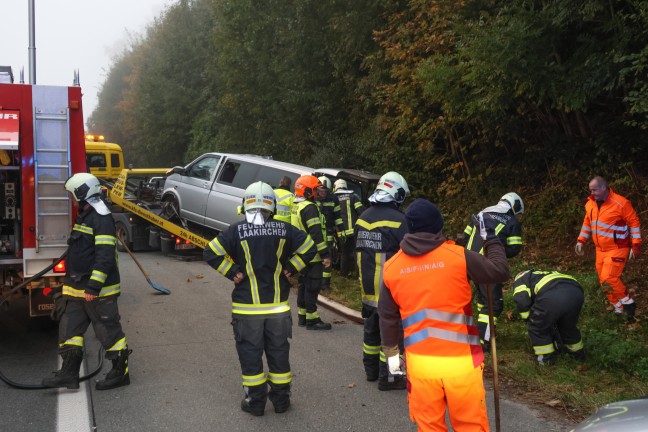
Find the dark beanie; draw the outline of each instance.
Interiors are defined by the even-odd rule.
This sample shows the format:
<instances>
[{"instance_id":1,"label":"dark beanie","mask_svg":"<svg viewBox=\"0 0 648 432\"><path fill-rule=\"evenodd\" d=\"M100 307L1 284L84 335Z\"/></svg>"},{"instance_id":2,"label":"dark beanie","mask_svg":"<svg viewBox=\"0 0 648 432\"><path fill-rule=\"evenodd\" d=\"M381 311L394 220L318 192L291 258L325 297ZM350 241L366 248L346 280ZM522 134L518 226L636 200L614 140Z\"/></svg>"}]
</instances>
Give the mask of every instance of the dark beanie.
<instances>
[{"instance_id":1,"label":"dark beanie","mask_svg":"<svg viewBox=\"0 0 648 432\"><path fill-rule=\"evenodd\" d=\"M410 233L423 232L433 233L435 234L440 232L443 227L443 218L437 206L428 200L419 198L417 199L408 206L405 213L407 223Z\"/></svg>"}]
</instances>

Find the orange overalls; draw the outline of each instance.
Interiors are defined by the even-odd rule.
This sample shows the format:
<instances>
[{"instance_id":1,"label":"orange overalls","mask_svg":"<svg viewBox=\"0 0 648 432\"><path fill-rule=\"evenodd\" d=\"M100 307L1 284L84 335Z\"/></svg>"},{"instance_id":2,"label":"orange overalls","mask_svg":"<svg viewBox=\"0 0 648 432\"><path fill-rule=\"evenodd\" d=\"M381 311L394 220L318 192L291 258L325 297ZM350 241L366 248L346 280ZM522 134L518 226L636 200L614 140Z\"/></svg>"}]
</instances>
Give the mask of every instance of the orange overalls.
<instances>
[{"instance_id":1,"label":"orange overalls","mask_svg":"<svg viewBox=\"0 0 648 432\"><path fill-rule=\"evenodd\" d=\"M411 420L417 423L419 432L446 432L445 414L447 408L453 429L458 432L478 432L489 431L482 372L484 356L481 347L478 330L473 317L471 304L472 290L467 277L465 250L461 247L448 242L423 255L411 256L400 251L389 261L384 270L384 283L399 308L404 330L405 355L408 381L408 398Z\"/></svg>"},{"instance_id":2,"label":"orange overalls","mask_svg":"<svg viewBox=\"0 0 648 432\"><path fill-rule=\"evenodd\" d=\"M632 245L641 243L640 223L637 215L631 203L625 198L615 193L611 189L608 197L599 207L595 200L590 196L585 206L585 218L577 241L585 244L591 235L596 249L596 267L600 283L608 299L613 304L616 314L621 314L623 310L623 305L635 303L620 278L628 257Z\"/></svg>"}]
</instances>

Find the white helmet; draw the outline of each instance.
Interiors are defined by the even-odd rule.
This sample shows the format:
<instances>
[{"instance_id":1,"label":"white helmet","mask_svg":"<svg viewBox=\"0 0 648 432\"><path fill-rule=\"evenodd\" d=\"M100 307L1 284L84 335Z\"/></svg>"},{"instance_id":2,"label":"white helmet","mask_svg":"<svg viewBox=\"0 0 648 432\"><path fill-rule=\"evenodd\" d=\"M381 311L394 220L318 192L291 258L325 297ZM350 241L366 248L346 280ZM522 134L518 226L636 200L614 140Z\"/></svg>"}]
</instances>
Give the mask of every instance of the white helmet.
<instances>
[{"instance_id":1,"label":"white helmet","mask_svg":"<svg viewBox=\"0 0 648 432\"><path fill-rule=\"evenodd\" d=\"M348 187L347 182L343 179L339 179L335 181L334 186L334 191L338 191L338 190L342 189L346 190Z\"/></svg>"},{"instance_id":2,"label":"white helmet","mask_svg":"<svg viewBox=\"0 0 648 432\"><path fill-rule=\"evenodd\" d=\"M320 176L318 178L324 187L330 190L332 189L332 184L330 179L326 176Z\"/></svg>"},{"instance_id":3,"label":"white helmet","mask_svg":"<svg viewBox=\"0 0 648 432\"><path fill-rule=\"evenodd\" d=\"M275 210L275 202L276 198L275 193L271 186L263 182L259 181L248 186L244 193L243 200L243 210L247 212L254 209L259 209L268 211L273 214Z\"/></svg>"},{"instance_id":4,"label":"white helmet","mask_svg":"<svg viewBox=\"0 0 648 432\"><path fill-rule=\"evenodd\" d=\"M91 197L101 194L101 187L98 179L93 175L89 173L77 173L70 177L66 182L64 186L67 191L71 193L77 202L84 201Z\"/></svg>"},{"instance_id":5,"label":"white helmet","mask_svg":"<svg viewBox=\"0 0 648 432\"><path fill-rule=\"evenodd\" d=\"M376 187L376 192L381 191L385 192L393 198L398 204L402 204L405 199L410 193L407 183L403 177L399 173L392 171L383 175L380 179Z\"/></svg>"},{"instance_id":6,"label":"white helmet","mask_svg":"<svg viewBox=\"0 0 648 432\"><path fill-rule=\"evenodd\" d=\"M508 203L513 211L514 215L516 215L524 213L524 204L520 196L513 192L509 192L501 197L500 201L504 201Z\"/></svg>"}]
</instances>

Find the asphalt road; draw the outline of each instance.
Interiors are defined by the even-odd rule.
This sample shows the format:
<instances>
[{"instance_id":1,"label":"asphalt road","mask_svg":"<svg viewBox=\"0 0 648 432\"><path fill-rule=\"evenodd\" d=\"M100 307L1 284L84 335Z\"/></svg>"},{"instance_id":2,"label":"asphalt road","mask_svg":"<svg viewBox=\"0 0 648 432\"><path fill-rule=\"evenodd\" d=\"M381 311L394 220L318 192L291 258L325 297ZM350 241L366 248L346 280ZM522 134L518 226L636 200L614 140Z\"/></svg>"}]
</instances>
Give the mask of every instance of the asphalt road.
<instances>
[{"instance_id":1,"label":"asphalt road","mask_svg":"<svg viewBox=\"0 0 648 432\"><path fill-rule=\"evenodd\" d=\"M264 417L253 417L241 411L239 405L242 397L241 376L230 323L230 293L232 284L202 262L185 262L155 253L138 253L137 257L153 281L172 290L172 295L159 295L151 288L128 255L121 253L120 258L123 292L120 298L120 311L129 346L134 350L130 360L131 386L98 393L94 388L95 378L87 380L80 391L58 390L19 390L0 383L0 431L24 432L41 431L74 432L78 430L121 431L245 431L262 429L267 432L292 431L415 431L416 427L409 420L405 391L379 392L376 383L365 382L362 364L362 327L325 309L321 309L322 318L334 324L331 332L313 332L294 326L291 348L291 362L293 375L292 408L285 414L275 414L269 403ZM22 309L15 303L10 311L0 311L0 371L14 381L36 383L57 368L56 330L21 315ZM511 401L501 400L501 430L534 432L566 431L572 428L560 418L546 418L526 406ZM90 330L86 337L86 370L92 370L97 363L98 346ZM489 393L489 410L493 432L492 397ZM106 363L101 376L108 371Z\"/></svg>"}]
</instances>

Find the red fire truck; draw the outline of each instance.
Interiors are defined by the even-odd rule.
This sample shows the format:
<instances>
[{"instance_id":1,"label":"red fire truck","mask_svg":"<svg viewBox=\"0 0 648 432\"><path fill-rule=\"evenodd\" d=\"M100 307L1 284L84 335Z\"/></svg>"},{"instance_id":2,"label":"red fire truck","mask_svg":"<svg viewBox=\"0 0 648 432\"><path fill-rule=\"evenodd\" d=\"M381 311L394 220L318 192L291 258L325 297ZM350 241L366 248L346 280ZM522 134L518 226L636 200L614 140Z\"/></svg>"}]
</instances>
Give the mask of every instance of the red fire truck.
<instances>
[{"instance_id":1,"label":"red fire truck","mask_svg":"<svg viewBox=\"0 0 648 432\"><path fill-rule=\"evenodd\" d=\"M22 288L16 290L21 283L50 266L67 250L67 242L73 220L73 209L64 187L65 180L73 173L86 171L85 148L81 88L77 86L70 87L20 84L14 84L12 76L8 83L0 83L0 299L7 297L9 302L28 297L30 316L48 315L53 306L50 298L44 295L48 288L60 285L65 271L63 262Z\"/></svg>"}]
</instances>

